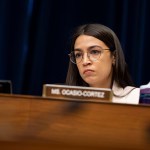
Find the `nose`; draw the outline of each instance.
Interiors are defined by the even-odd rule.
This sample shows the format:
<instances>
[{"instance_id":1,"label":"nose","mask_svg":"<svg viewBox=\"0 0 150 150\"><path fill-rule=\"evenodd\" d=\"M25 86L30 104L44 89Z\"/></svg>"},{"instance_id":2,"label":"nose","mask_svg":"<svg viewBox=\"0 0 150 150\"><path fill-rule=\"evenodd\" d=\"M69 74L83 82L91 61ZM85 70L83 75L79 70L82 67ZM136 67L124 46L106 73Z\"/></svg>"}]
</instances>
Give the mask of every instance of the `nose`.
<instances>
[{"instance_id":1,"label":"nose","mask_svg":"<svg viewBox=\"0 0 150 150\"><path fill-rule=\"evenodd\" d=\"M87 65L91 63L91 61L88 55L88 53L84 53L82 60L82 64L85 65Z\"/></svg>"}]
</instances>

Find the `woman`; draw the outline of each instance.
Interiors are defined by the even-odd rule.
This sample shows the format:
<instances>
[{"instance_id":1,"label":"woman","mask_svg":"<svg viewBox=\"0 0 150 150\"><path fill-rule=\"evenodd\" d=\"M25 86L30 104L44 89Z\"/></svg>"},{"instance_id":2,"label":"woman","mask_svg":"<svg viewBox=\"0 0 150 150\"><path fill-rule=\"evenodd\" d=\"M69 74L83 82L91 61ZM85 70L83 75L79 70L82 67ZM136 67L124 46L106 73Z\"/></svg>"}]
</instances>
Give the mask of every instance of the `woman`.
<instances>
[{"instance_id":1,"label":"woman","mask_svg":"<svg viewBox=\"0 0 150 150\"><path fill-rule=\"evenodd\" d=\"M123 52L121 45L115 33L109 28L103 25L99 24L86 24L78 27L75 32L72 39L70 58L70 61L66 80L66 84L68 85L85 86L103 88L111 88L113 92L113 97L112 101L115 102L122 103L139 104L139 88L135 88L132 81L128 71Z\"/></svg>"}]
</instances>

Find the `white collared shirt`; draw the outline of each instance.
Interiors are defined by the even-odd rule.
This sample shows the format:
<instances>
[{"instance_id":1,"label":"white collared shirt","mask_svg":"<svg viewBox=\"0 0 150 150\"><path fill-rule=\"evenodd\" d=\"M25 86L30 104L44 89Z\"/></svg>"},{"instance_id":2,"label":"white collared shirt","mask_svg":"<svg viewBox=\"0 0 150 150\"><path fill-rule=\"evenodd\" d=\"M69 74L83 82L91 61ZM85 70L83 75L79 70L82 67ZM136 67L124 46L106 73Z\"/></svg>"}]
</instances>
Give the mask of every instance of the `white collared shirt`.
<instances>
[{"instance_id":1,"label":"white collared shirt","mask_svg":"<svg viewBox=\"0 0 150 150\"><path fill-rule=\"evenodd\" d=\"M140 88L132 87L133 86L128 86L124 88L119 87L114 81L112 89L113 93L113 97L112 102L119 103L134 104L139 104L140 92Z\"/></svg>"}]
</instances>

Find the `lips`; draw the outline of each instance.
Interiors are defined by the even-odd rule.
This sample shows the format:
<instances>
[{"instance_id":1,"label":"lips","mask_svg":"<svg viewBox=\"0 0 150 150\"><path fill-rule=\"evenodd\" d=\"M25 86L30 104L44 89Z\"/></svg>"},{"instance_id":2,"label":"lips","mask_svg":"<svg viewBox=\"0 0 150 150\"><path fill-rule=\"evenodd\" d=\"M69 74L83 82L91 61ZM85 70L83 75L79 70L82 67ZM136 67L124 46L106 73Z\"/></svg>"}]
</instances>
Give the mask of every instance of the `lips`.
<instances>
[{"instance_id":1,"label":"lips","mask_svg":"<svg viewBox=\"0 0 150 150\"><path fill-rule=\"evenodd\" d=\"M90 69L87 69L83 71L83 74L91 73L94 72L94 71Z\"/></svg>"}]
</instances>

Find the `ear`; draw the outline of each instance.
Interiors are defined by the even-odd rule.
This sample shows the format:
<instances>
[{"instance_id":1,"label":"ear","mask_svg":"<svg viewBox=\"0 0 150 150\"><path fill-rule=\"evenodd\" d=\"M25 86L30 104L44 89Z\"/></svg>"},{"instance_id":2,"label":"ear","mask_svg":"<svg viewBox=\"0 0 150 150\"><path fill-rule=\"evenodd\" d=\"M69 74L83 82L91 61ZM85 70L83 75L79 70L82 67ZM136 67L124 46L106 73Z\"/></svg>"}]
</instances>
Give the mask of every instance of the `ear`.
<instances>
[{"instance_id":1,"label":"ear","mask_svg":"<svg viewBox=\"0 0 150 150\"><path fill-rule=\"evenodd\" d=\"M116 52L113 52L112 57L112 65L115 65L116 61Z\"/></svg>"},{"instance_id":2,"label":"ear","mask_svg":"<svg viewBox=\"0 0 150 150\"><path fill-rule=\"evenodd\" d=\"M115 56L113 56L112 60L112 64L115 64L116 60Z\"/></svg>"}]
</instances>

